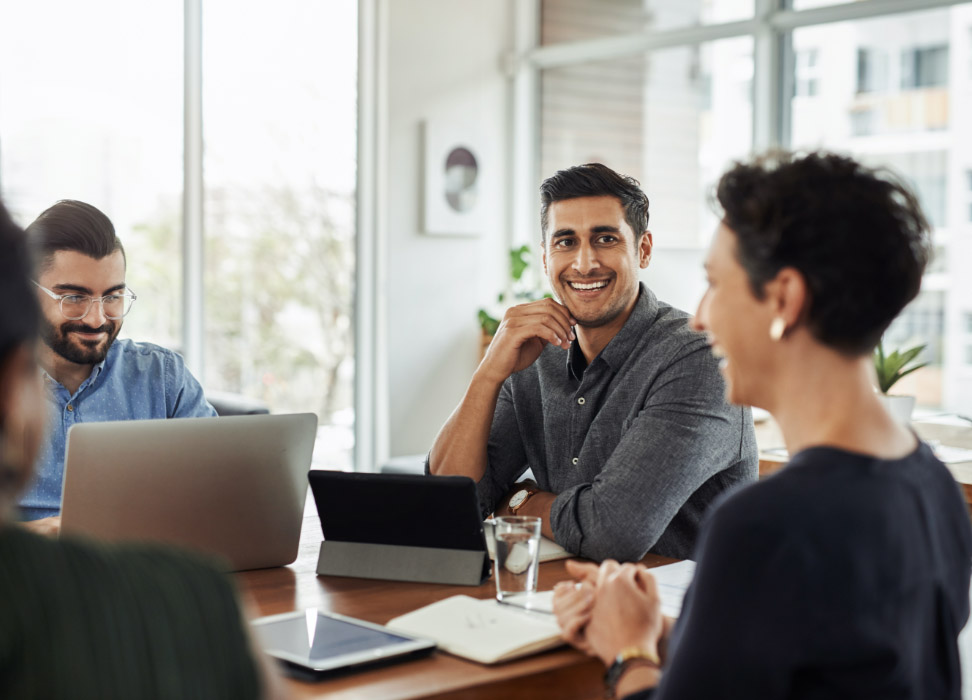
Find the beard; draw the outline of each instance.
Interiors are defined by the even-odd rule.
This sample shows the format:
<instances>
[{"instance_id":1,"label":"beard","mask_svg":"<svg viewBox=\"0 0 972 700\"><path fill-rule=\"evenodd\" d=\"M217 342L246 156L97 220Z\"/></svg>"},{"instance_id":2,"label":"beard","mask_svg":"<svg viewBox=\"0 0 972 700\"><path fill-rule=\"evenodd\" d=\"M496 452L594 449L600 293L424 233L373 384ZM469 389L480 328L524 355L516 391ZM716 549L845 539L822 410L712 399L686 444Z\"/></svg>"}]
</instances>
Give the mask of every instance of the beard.
<instances>
[{"instance_id":1,"label":"beard","mask_svg":"<svg viewBox=\"0 0 972 700\"><path fill-rule=\"evenodd\" d=\"M555 291L555 295L560 303L565 306L580 327L594 329L610 324L626 311L631 301L631 296L638 297L639 293L637 286L629 292L625 292L616 288L620 282L616 276L612 276L611 283L616 286L612 292L612 296L602 301L600 306L592 308L583 304L575 304L569 292L570 285L567 279L562 278L558 280L556 285L551 279L551 286ZM574 282L584 282L583 278L573 277Z\"/></svg>"},{"instance_id":2,"label":"beard","mask_svg":"<svg viewBox=\"0 0 972 700\"><path fill-rule=\"evenodd\" d=\"M120 330L120 325L108 321L101 327L93 328L79 322L69 322L56 326L50 323L46 318L41 318L40 334L42 339L56 354L69 361L78 364L94 365L103 361ZM86 341L71 336L71 332L83 332L92 333L103 332L107 333L107 338L99 341Z\"/></svg>"},{"instance_id":3,"label":"beard","mask_svg":"<svg viewBox=\"0 0 972 700\"><path fill-rule=\"evenodd\" d=\"M598 311L594 313L585 313L579 310L571 308L565 304L568 310L577 322L577 325L584 328L599 328L608 324L614 321L626 310L627 304L625 300L621 299L614 302L614 304Z\"/></svg>"}]
</instances>

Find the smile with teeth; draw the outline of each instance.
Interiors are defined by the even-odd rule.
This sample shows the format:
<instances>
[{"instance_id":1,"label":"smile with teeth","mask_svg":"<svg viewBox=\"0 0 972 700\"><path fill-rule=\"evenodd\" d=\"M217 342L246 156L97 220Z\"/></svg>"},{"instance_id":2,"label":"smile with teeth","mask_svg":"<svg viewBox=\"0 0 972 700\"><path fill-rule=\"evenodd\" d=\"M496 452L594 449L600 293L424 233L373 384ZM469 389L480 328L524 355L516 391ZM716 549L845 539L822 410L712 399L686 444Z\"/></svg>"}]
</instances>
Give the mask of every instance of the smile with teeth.
<instances>
[{"instance_id":1,"label":"smile with teeth","mask_svg":"<svg viewBox=\"0 0 972 700\"><path fill-rule=\"evenodd\" d=\"M608 285L608 280L600 281L588 283L572 282L568 283L571 288L581 291L588 291L602 288Z\"/></svg>"}]
</instances>

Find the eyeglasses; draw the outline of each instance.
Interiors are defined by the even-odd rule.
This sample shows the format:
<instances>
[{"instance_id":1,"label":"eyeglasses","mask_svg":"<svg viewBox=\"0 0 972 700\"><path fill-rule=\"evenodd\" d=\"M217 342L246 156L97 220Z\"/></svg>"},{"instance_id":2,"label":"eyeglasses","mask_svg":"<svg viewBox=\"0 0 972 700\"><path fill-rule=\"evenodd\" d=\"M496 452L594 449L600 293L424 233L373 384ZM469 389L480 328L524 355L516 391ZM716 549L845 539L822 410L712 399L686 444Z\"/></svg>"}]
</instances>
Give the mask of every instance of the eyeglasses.
<instances>
[{"instance_id":1,"label":"eyeglasses","mask_svg":"<svg viewBox=\"0 0 972 700\"><path fill-rule=\"evenodd\" d=\"M114 320L122 319L130 310L137 297L133 291L126 287L125 293L117 293L98 297L76 294L58 294L34 281L35 285L53 299L59 301L61 314L68 320L80 320L86 316L95 302L100 303L105 317Z\"/></svg>"}]
</instances>

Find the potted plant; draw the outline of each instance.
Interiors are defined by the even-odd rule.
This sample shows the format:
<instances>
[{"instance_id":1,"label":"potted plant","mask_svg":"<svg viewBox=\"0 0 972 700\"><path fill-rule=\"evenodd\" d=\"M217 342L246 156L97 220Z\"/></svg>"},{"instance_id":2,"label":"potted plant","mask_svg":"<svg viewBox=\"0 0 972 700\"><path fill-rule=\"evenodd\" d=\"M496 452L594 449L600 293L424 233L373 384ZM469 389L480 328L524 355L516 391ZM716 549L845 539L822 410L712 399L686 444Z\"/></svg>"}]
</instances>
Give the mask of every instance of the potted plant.
<instances>
[{"instance_id":1,"label":"potted plant","mask_svg":"<svg viewBox=\"0 0 972 700\"><path fill-rule=\"evenodd\" d=\"M510 260L510 288L500 293L497 298L497 307L507 306L513 303L522 303L552 296L540 290L534 276L525 274L530 265L531 248L527 245L509 250ZM478 318L482 333L481 350L482 356L501 322L502 311L495 315L485 308L479 308L478 313Z\"/></svg>"},{"instance_id":2,"label":"potted plant","mask_svg":"<svg viewBox=\"0 0 972 700\"><path fill-rule=\"evenodd\" d=\"M925 344L915 346L900 352L896 350L887 355L884 351L882 340L874 351L874 363L877 376L880 397L888 410L895 419L903 423L909 423L915 403L915 397L908 395L889 395L888 391L898 380L927 365L927 362L917 362L918 355L926 348Z\"/></svg>"}]
</instances>

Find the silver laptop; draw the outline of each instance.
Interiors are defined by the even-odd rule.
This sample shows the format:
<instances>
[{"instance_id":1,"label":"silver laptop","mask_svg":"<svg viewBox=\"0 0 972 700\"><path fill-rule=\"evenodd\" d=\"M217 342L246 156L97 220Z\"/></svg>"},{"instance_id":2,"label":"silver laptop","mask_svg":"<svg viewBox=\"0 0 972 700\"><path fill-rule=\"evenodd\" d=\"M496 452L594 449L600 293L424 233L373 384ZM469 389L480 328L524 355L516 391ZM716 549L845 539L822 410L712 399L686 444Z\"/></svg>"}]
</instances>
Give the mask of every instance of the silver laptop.
<instances>
[{"instance_id":1,"label":"silver laptop","mask_svg":"<svg viewBox=\"0 0 972 700\"><path fill-rule=\"evenodd\" d=\"M309 414L256 415L75 424L68 433L60 532L65 535L83 535L111 541L147 540L167 542L219 555L231 571L286 565L296 560L317 423L316 416Z\"/></svg>"}]
</instances>

